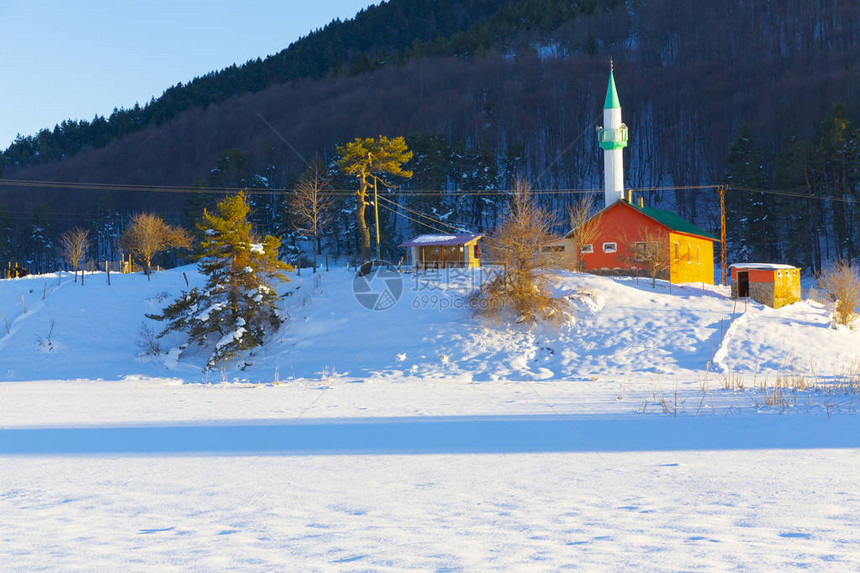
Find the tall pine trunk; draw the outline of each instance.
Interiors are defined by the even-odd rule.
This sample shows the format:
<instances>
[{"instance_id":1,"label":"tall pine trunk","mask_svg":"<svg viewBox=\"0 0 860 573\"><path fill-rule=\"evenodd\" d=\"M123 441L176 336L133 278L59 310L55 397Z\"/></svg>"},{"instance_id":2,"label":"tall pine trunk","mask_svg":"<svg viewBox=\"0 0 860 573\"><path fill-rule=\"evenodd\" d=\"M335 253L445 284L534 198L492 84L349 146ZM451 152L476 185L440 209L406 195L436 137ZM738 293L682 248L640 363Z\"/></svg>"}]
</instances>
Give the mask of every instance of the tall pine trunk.
<instances>
[{"instance_id":1,"label":"tall pine trunk","mask_svg":"<svg viewBox=\"0 0 860 573\"><path fill-rule=\"evenodd\" d=\"M367 184L362 180L362 189L358 196L358 203L356 211L356 221L361 240L360 249L361 247L361 262L363 263L370 260L370 233L365 220L365 209L367 204L366 200Z\"/></svg>"}]
</instances>

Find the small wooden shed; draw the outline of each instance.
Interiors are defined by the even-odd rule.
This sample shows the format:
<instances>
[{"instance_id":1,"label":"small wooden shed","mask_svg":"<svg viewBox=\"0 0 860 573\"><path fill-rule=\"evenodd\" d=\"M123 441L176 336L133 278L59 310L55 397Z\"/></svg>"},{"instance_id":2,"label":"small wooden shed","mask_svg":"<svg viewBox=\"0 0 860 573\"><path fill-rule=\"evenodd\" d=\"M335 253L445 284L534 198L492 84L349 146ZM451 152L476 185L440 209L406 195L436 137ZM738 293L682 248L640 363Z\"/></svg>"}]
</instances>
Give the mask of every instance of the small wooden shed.
<instances>
[{"instance_id":1,"label":"small wooden shed","mask_svg":"<svg viewBox=\"0 0 860 573\"><path fill-rule=\"evenodd\" d=\"M480 248L478 241L482 238L482 234L441 235L425 234L416 237L399 245L399 247L408 248L409 263L414 270L466 267L471 267L475 268L480 266Z\"/></svg>"},{"instance_id":2,"label":"small wooden shed","mask_svg":"<svg viewBox=\"0 0 860 573\"><path fill-rule=\"evenodd\" d=\"M776 308L799 301L801 297L800 274L800 268L783 264L751 263L740 263L731 265L731 298L743 298L748 297L770 307Z\"/></svg>"}]
</instances>

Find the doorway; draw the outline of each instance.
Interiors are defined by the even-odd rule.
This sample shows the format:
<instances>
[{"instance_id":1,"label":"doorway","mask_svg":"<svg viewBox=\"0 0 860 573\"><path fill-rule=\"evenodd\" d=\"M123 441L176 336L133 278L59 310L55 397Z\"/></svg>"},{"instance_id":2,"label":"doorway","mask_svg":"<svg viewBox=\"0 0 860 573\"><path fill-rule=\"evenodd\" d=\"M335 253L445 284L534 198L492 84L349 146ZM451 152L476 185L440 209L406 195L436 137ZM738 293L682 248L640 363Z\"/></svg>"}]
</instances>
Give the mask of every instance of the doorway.
<instances>
[{"instance_id":1,"label":"doorway","mask_svg":"<svg viewBox=\"0 0 860 573\"><path fill-rule=\"evenodd\" d=\"M749 271L737 271L738 289L738 298L747 298L749 295Z\"/></svg>"}]
</instances>

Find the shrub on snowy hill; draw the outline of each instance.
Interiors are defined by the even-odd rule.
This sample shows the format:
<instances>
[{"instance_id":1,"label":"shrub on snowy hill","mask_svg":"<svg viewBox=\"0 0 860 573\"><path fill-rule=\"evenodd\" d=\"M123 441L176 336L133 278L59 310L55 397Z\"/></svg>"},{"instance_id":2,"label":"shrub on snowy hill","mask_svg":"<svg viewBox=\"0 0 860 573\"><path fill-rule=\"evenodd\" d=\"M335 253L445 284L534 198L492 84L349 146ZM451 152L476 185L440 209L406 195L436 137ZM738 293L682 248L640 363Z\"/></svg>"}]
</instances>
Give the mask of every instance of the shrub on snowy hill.
<instances>
[{"instance_id":1,"label":"shrub on snowy hill","mask_svg":"<svg viewBox=\"0 0 860 573\"><path fill-rule=\"evenodd\" d=\"M562 301L554 297L547 273L548 262L541 249L553 239L551 233L553 218L551 213L538 205L530 185L522 180L518 180L512 193L510 211L503 216L501 224L489 238L487 248L491 258L495 263L503 265L504 272L485 284L472 296L471 307L477 309L479 314L492 317L504 312L512 312L518 322L531 322L544 319L558 320L567 314Z\"/></svg>"},{"instance_id":2,"label":"shrub on snowy hill","mask_svg":"<svg viewBox=\"0 0 860 573\"><path fill-rule=\"evenodd\" d=\"M265 334L280 327L282 320L277 308L277 296L272 283L288 281L283 271L293 270L291 266L278 259L279 239L269 235L261 239L255 235L247 219L250 209L242 192L218 202L216 215L206 210L197 225L201 233L198 269L209 278L204 287L185 291L159 315L147 315L152 319L169 322L159 337L173 331L184 331L188 333L188 342L202 346L211 345L212 351L207 361L207 369L243 351L263 344Z\"/></svg>"},{"instance_id":3,"label":"shrub on snowy hill","mask_svg":"<svg viewBox=\"0 0 860 573\"><path fill-rule=\"evenodd\" d=\"M860 270L852 262L839 261L825 266L818 278L819 285L835 303L833 318L835 324L842 325L852 325L857 315L857 309L860 304Z\"/></svg>"}]
</instances>

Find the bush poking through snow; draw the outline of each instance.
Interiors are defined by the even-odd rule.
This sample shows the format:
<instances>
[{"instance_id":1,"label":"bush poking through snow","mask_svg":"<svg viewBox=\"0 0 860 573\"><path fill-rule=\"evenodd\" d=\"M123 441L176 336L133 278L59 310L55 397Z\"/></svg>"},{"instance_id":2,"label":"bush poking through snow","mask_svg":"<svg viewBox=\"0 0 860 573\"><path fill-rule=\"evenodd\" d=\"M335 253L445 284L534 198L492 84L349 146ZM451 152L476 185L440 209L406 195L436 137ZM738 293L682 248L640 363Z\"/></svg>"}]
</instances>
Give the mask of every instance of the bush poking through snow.
<instances>
[{"instance_id":1,"label":"bush poking through snow","mask_svg":"<svg viewBox=\"0 0 860 573\"><path fill-rule=\"evenodd\" d=\"M137 346L142 350L145 355L150 356L156 356L161 354L162 350L158 338L158 333L150 326L144 322L141 326L138 332Z\"/></svg>"},{"instance_id":2,"label":"bush poking through snow","mask_svg":"<svg viewBox=\"0 0 860 573\"><path fill-rule=\"evenodd\" d=\"M541 248L551 241L552 213L538 206L530 185L522 180L518 180L513 191L509 213L503 216L501 224L489 238L487 248L491 259L504 267L503 272L492 280L484 284L472 297L470 303L477 313L489 317L498 316L501 311L512 311L517 318L517 322L532 322L546 319L559 320L566 315L563 301L552 296L552 290L547 273L548 262Z\"/></svg>"},{"instance_id":3,"label":"bush poking through snow","mask_svg":"<svg viewBox=\"0 0 860 573\"><path fill-rule=\"evenodd\" d=\"M857 315L857 309L860 304L860 270L851 262L840 260L839 262L828 265L819 273L818 282L819 286L827 293L831 300L835 302L834 317L834 323L840 325L851 325Z\"/></svg>"},{"instance_id":4,"label":"bush poking through snow","mask_svg":"<svg viewBox=\"0 0 860 573\"><path fill-rule=\"evenodd\" d=\"M44 352L49 353L55 351L55 344L52 335L55 324L55 320L51 320L49 329L48 333L46 337L36 336L37 340L37 347L40 352Z\"/></svg>"},{"instance_id":5,"label":"bush poking through snow","mask_svg":"<svg viewBox=\"0 0 860 573\"><path fill-rule=\"evenodd\" d=\"M241 192L237 195L228 197L217 204L217 215L205 211L197 225L201 233L199 270L209 278L203 289L195 288L185 292L159 315L147 315L152 319L169 322L160 337L171 331L185 331L188 335L188 341L213 348L206 365L206 370L228 360L240 352L261 345L267 332L278 329L282 321L277 308L277 294L271 284L276 281L282 282L288 280L282 271L293 270L291 266L278 259L280 240L268 235L261 239L253 233L251 224L247 219L250 209L244 197Z\"/></svg>"}]
</instances>

